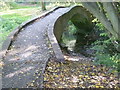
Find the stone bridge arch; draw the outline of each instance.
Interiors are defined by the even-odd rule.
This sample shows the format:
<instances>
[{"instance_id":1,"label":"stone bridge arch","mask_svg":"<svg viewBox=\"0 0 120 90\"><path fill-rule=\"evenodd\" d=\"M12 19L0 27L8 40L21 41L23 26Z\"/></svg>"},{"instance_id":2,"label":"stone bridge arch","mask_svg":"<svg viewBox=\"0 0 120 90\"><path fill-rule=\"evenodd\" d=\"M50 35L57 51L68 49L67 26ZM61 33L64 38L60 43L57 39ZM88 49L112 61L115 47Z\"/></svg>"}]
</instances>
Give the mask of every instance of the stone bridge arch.
<instances>
[{"instance_id":1,"label":"stone bridge arch","mask_svg":"<svg viewBox=\"0 0 120 90\"><path fill-rule=\"evenodd\" d=\"M61 39L61 37L64 31L66 26L67 26L69 20L71 20L74 25L79 29L83 29L87 31L85 32L88 32L92 30L93 26L92 22L93 18L91 14L82 7L80 6L76 6L73 8L72 6L72 9L68 12L59 17L56 21L54 27L54 33L56 38L59 43Z\"/></svg>"},{"instance_id":2,"label":"stone bridge arch","mask_svg":"<svg viewBox=\"0 0 120 90\"><path fill-rule=\"evenodd\" d=\"M54 53L56 57L59 62L64 62L64 57L60 48L59 43L61 40L61 39L63 32L64 32L69 20L71 20L74 25L79 29L84 28L82 29L88 32L92 30L93 26L92 21L94 18L91 13L81 6L74 6L72 7L71 7L64 13L60 16L54 21L53 20L53 24L50 26L48 26L52 28L53 29L48 29L48 34L51 44L53 48Z\"/></svg>"}]
</instances>

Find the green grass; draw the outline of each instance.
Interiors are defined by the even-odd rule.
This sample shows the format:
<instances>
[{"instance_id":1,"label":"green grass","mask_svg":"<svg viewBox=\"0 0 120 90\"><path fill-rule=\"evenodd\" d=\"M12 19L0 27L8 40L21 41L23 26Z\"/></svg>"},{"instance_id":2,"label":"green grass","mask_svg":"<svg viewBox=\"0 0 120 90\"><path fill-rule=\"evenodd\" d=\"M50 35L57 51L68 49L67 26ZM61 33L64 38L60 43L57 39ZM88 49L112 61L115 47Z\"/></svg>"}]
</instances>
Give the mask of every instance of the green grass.
<instances>
[{"instance_id":1,"label":"green grass","mask_svg":"<svg viewBox=\"0 0 120 90\"><path fill-rule=\"evenodd\" d=\"M39 10L39 8L37 7L30 7L29 5L29 8L25 7L22 7L18 9L11 10L4 12L6 11L0 12L0 47L1 49L2 45L6 38L10 33L11 32L18 26L22 23L26 21L32 17L34 16L31 16ZM23 10L18 10L21 9Z\"/></svg>"},{"instance_id":2,"label":"green grass","mask_svg":"<svg viewBox=\"0 0 120 90\"><path fill-rule=\"evenodd\" d=\"M18 23L22 23L21 22L26 20L30 18L30 16L23 16L19 14L15 14L17 13L13 14L7 15L2 15L2 18L6 19L13 20L17 22L18 20Z\"/></svg>"},{"instance_id":3,"label":"green grass","mask_svg":"<svg viewBox=\"0 0 120 90\"><path fill-rule=\"evenodd\" d=\"M15 2L6 2L6 3L10 8L11 9L15 9L28 8L32 8L30 7L32 6L19 4ZM39 6L34 4L32 7L37 7Z\"/></svg>"},{"instance_id":4,"label":"green grass","mask_svg":"<svg viewBox=\"0 0 120 90\"><path fill-rule=\"evenodd\" d=\"M15 7L11 7L11 9L22 9L26 8L24 9L29 8L37 8L38 6L37 5L35 6L30 7L32 6L21 6L23 7L19 6Z\"/></svg>"},{"instance_id":5,"label":"green grass","mask_svg":"<svg viewBox=\"0 0 120 90\"><path fill-rule=\"evenodd\" d=\"M1 16L2 18L0 21L0 47L1 47L3 42L9 34L11 31L12 31L23 22L29 19L31 17L29 16L22 16L18 14L12 14L10 15L5 15Z\"/></svg>"}]
</instances>

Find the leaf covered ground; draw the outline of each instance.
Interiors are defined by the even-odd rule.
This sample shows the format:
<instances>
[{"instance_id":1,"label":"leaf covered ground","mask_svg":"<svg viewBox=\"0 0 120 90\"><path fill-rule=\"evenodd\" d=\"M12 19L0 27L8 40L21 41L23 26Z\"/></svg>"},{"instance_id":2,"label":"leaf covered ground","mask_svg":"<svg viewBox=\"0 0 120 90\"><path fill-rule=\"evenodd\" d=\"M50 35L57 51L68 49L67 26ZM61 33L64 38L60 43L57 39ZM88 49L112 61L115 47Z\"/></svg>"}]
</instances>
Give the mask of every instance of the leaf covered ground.
<instances>
[{"instance_id":1,"label":"leaf covered ground","mask_svg":"<svg viewBox=\"0 0 120 90\"><path fill-rule=\"evenodd\" d=\"M53 57L48 63L45 71L44 78L44 87L49 88L74 88L78 87L83 88L120 88L119 84L120 80L117 75L117 72L113 70L112 69L102 65L95 65L91 63L93 62L89 61L88 62L84 61L68 61L67 59L65 64L61 63L55 62L55 60Z\"/></svg>"}]
</instances>

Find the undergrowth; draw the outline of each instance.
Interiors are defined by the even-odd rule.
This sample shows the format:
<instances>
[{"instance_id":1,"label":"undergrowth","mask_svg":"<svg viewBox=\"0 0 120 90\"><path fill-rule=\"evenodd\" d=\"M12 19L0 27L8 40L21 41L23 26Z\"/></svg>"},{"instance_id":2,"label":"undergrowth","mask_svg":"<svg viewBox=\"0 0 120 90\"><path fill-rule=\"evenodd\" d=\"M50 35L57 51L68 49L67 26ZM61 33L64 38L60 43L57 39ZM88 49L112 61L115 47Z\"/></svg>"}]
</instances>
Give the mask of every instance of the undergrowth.
<instances>
[{"instance_id":1,"label":"undergrowth","mask_svg":"<svg viewBox=\"0 0 120 90\"><path fill-rule=\"evenodd\" d=\"M120 54L116 49L112 42L112 39L114 38L109 38L108 35L109 34L105 31L107 31L102 24L97 22L95 26L95 31L98 36L95 42L92 42L92 45L89 46L93 48L89 48L95 51L94 54L96 60L94 60L94 64L102 64L108 66L106 67L111 67L120 72L119 68L120 64L119 66L120 58ZM76 37L73 35L76 33L76 29L74 25L70 22L69 21L68 26L65 31L62 38L63 41L69 50L70 47L74 47L76 46L72 44L74 44L77 42L72 42L76 40Z\"/></svg>"},{"instance_id":2,"label":"undergrowth","mask_svg":"<svg viewBox=\"0 0 120 90\"><path fill-rule=\"evenodd\" d=\"M94 63L97 64L101 64L105 65L109 67L111 67L117 70L119 71L117 72L120 72L119 69L118 65L119 66L118 62L120 61L120 54L115 48L112 42L112 38L109 38L107 33L104 31L106 31L104 27L103 28L102 24L98 23L99 24L96 24L99 29L99 31L102 33L99 34L100 38L96 41L93 43L93 45L92 49L94 49L96 51L95 54L96 59Z\"/></svg>"}]
</instances>

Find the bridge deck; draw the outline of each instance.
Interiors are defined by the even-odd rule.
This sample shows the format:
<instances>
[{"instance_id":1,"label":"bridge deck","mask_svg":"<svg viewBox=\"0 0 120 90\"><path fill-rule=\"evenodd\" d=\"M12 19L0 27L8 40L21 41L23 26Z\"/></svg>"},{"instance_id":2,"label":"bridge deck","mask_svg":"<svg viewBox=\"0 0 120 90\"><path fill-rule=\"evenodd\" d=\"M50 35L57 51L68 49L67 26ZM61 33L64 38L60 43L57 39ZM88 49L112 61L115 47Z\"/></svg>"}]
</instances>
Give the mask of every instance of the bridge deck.
<instances>
[{"instance_id":1,"label":"bridge deck","mask_svg":"<svg viewBox=\"0 0 120 90\"><path fill-rule=\"evenodd\" d=\"M11 47L10 45L10 50L8 50L8 51L3 61L4 61L4 64L2 72L3 72L2 77L2 87L5 88L16 88L27 87L28 84L33 81L36 81L36 85L40 87L42 87L43 83L43 75L46 64L49 58L50 57L48 44L46 40L49 38L46 35L47 30L52 22L53 22L60 16L65 13L68 9L69 8L59 8L50 14L44 17L39 19L32 23L28 25L23 28L22 29L15 38L14 42L13 40ZM35 75L36 74L38 75Z\"/></svg>"}]
</instances>

